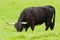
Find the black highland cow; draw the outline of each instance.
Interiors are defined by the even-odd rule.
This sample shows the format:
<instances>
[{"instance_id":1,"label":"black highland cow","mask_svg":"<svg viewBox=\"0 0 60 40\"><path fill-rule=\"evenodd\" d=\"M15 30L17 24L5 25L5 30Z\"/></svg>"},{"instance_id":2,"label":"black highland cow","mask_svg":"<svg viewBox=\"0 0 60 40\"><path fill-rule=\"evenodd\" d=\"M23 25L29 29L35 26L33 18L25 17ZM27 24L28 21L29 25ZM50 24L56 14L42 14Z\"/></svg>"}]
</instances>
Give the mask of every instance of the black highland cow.
<instances>
[{"instance_id":1,"label":"black highland cow","mask_svg":"<svg viewBox=\"0 0 60 40\"><path fill-rule=\"evenodd\" d=\"M43 23L45 23L46 29L44 30L48 30L49 27L51 30L54 29L55 19L55 8L54 7L49 5L50 6L46 6L36 7L30 7L23 10L17 22L18 23L14 23L16 24L14 25L18 32L19 30L21 32L23 29L24 27L26 32L28 28L28 27L32 27L31 28L33 32L34 30L35 25L41 24L40 25Z\"/></svg>"}]
</instances>

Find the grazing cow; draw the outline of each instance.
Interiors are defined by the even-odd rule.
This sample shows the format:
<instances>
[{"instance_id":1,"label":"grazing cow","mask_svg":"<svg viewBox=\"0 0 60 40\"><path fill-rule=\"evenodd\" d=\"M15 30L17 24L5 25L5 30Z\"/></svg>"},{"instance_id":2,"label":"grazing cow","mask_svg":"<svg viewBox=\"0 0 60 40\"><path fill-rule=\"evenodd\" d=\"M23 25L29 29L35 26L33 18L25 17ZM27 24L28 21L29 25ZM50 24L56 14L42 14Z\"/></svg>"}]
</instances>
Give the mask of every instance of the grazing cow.
<instances>
[{"instance_id":1,"label":"grazing cow","mask_svg":"<svg viewBox=\"0 0 60 40\"><path fill-rule=\"evenodd\" d=\"M48 6L34 7L30 7L23 10L17 22L18 23L14 23L16 24L14 25L18 32L19 30L21 32L23 29L24 27L26 32L28 28L28 27L32 27L31 28L33 32L35 25L41 24L40 25L44 23L45 23L46 29L44 30L48 30L49 27L51 30L54 29L55 19L55 8L52 6L48 5ZM52 18L53 18L53 19L52 20Z\"/></svg>"}]
</instances>

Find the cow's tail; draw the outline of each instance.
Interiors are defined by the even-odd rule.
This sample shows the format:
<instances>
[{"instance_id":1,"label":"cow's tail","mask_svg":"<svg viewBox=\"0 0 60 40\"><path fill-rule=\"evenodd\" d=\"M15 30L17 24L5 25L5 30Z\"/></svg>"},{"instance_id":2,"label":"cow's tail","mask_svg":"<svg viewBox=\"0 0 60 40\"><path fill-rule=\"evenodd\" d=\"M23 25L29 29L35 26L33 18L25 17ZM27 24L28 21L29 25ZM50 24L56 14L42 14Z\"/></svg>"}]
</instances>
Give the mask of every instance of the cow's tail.
<instances>
[{"instance_id":1,"label":"cow's tail","mask_svg":"<svg viewBox=\"0 0 60 40\"><path fill-rule=\"evenodd\" d=\"M53 22L53 27L55 24L55 9L54 11L54 15Z\"/></svg>"},{"instance_id":2,"label":"cow's tail","mask_svg":"<svg viewBox=\"0 0 60 40\"><path fill-rule=\"evenodd\" d=\"M55 10L54 8L53 19L51 25L51 30L54 29L55 21Z\"/></svg>"}]
</instances>

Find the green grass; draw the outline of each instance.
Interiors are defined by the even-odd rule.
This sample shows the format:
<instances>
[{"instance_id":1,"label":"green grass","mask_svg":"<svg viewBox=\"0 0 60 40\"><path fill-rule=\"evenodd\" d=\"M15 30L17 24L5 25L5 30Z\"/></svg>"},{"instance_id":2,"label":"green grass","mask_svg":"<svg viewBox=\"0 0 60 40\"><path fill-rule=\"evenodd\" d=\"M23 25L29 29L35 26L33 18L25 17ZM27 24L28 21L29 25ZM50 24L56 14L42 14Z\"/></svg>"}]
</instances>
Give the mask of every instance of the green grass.
<instances>
[{"instance_id":1,"label":"green grass","mask_svg":"<svg viewBox=\"0 0 60 40\"><path fill-rule=\"evenodd\" d=\"M0 0L0 40L60 40L60 20L59 22L60 18L60 0ZM46 5L51 5L55 7L56 11L56 16L55 27L53 31L50 30L46 31L45 30L45 25L44 24L42 25L35 26L35 30L32 32L30 28L29 29L26 33L23 29L23 32L17 32L14 26L12 25L8 25L4 22L12 23L17 21L19 16L20 16L20 14L23 10L23 9L27 7L38 6L45 6Z\"/></svg>"}]
</instances>

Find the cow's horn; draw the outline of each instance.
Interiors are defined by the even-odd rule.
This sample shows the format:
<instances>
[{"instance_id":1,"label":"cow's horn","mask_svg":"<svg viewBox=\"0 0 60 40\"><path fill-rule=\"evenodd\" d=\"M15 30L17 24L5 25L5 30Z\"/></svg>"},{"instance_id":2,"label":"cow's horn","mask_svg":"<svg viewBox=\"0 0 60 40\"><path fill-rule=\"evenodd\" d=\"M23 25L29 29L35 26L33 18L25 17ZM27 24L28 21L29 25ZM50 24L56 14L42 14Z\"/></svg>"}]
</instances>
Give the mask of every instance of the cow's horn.
<instances>
[{"instance_id":1,"label":"cow's horn","mask_svg":"<svg viewBox=\"0 0 60 40\"><path fill-rule=\"evenodd\" d=\"M22 24L27 24L27 22L22 22Z\"/></svg>"},{"instance_id":2,"label":"cow's horn","mask_svg":"<svg viewBox=\"0 0 60 40\"><path fill-rule=\"evenodd\" d=\"M9 23L13 25L16 23Z\"/></svg>"},{"instance_id":3,"label":"cow's horn","mask_svg":"<svg viewBox=\"0 0 60 40\"><path fill-rule=\"evenodd\" d=\"M16 23L7 23L10 25L14 25Z\"/></svg>"}]
</instances>

